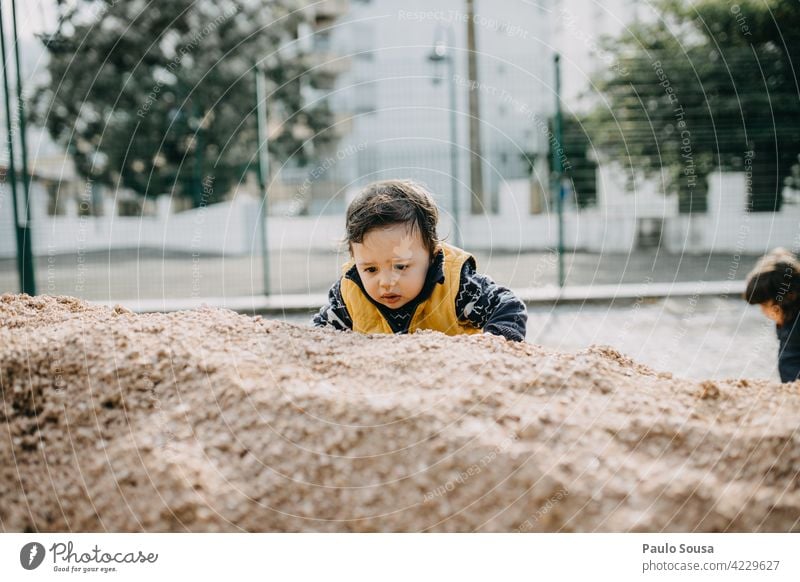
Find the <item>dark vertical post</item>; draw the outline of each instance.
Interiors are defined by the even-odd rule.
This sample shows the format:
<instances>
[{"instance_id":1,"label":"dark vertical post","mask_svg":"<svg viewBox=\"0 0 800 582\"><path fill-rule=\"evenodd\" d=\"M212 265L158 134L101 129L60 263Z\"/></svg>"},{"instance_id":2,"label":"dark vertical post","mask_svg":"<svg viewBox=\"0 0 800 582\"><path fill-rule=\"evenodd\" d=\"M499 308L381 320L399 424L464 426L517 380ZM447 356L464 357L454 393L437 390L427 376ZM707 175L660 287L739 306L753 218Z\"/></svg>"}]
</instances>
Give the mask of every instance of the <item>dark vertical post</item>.
<instances>
[{"instance_id":1,"label":"dark vertical post","mask_svg":"<svg viewBox=\"0 0 800 582\"><path fill-rule=\"evenodd\" d=\"M467 0L467 43L468 77L470 83L469 100L469 129L470 151L470 187L472 191L471 204L471 214L478 214L484 212L485 207L484 200L480 127L480 114L479 97L480 85L478 81L477 52L477 46L475 26L474 0Z\"/></svg>"},{"instance_id":2,"label":"dark vertical post","mask_svg":"<svg viewBox=\"0 0 800 582\"><path fill-rule=\"evenodd\" d=\"M36 291L30 223L29 192L29 176L27 168L27 155L25 133L25 118L23 103L16 23L16 13L15 2L12 0L12 21L15 46L15 55L17 74L17 89L19 124L21 139L21 144L23 184L22 201L24 208L21 214L17 188L17 180L13 148L14 134L11 112L8 76L9 67L7 61L4 24L2 14L2 8L0 4L0 44L2 52L3 68L3 77L7 123L9 158L8 179L11 183L12 201L16 231L17 253L17 264L21 291L30 295L35 295Z\"/></svg>"},{"instance_id":3,"label":"dark vertical post","mask_svg":"<svg viewBox=\"0 0 800 582\"><path fill-rule=\"evenodd\" d=\"M563 168L559 151L563 148L562 133L562 117L560 93L561 78L560 71L560 56L558 52L554 57L556 103L554 126L555 138L555 146L553 150L553 166L555 181L554 192L556 196L558 219L558 281L559 287L563 287L565 282L564 265L564 219L563 215L564 191Z\"/></svg>"},{"instance_id":4,"label":"dark vertical post","mask_svg":"<svg viewBox=\"0 0 800 582\"><path fill-rule=\"evenodd\" d=\"M194 139L193 186L192 198L195 208L206 205L208 201L204 201L203 182L203 162L204 148L202 136L204 129L205 116L200 111L198 106L193 98L192 105L192 118L195 122L189 125L191 129L194 124Z\"/></svg>"}]
</instances>

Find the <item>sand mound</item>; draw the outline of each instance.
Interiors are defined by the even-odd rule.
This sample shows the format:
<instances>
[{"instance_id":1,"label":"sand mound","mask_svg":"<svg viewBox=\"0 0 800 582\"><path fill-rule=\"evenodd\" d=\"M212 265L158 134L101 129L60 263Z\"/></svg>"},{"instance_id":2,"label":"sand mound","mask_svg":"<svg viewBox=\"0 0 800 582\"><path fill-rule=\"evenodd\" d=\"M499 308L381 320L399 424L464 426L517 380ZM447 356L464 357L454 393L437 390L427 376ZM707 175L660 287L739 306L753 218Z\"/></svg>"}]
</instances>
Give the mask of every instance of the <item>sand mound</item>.
<instances>
[{"instance_id":1,"label":"sand mound","mask_svg":"<svg viewBox=\"0 0 800 582\"><path fill-rule=\"evenodd\" d=\"M446 337L436 333L370 337L319 330L212 309L149 315L95 307L72 298L0 296L0 382L4 428L0 441L0 525L4 531L669 531L800 531L800 384L781 385L764 382L690 382L655 373L608 348L594 347L578 354L561 354L488 336Z\"/></svg>"}]
</instances>

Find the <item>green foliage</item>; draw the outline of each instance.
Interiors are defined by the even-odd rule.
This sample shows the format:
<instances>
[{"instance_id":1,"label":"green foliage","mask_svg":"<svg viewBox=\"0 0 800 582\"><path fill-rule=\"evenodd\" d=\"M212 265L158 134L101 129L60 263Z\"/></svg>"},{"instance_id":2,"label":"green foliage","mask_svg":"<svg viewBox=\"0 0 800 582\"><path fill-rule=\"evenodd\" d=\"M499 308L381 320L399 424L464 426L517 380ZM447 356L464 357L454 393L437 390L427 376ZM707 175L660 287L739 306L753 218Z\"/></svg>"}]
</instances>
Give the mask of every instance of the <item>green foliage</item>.
<instances>
[{"instance_id":1,"label":"green foliage","mask_svg":"<svg viewBox=\"0 0 800 582\"><path fill-rule=\"evenodd\" d=\"M329 139L323 128L330 126L330 113L325 105L304 107L302 86L316 83L311 60L299 50L294 40L299 25L306 17L299 0L273 0L261 3L244 0L174 0L152 3L141 0L59 0L61 18L58 31L43 39L49 53L49 84L38 89L35 99L35 120L44 125L55 140L69 149L81 175L115 186L121 184L147 196L167 192L192 198L195 204L215 202L244 177L246 171L257 166L254 63L259 61L271 83L267 88L271 114L280 115L283 132L271 137L269 148L277 160L305 164L312 146L303 142L314 135L313 145L321 146Z\"/></svg>"},{"instance_id":2,"label":"green foliage","mask_svg":"<svg viewBox=\"0 0 800 582\"><path fill-rule=\"evenodd\" d=\"M800 105L798 83L792 63L800 63L800 4L786 0L743 0L737 3L721 0L701 0L692 4L671 0L659 3L661 17L657 22L635 24L622 36L609 42L606 48L619 56L619 65L599 76L597 84L605 101L590 117L591 132L599 149L628 167L643 170L647 175L663 174L669 190L678 194L682 212L705 211L707 174L716 168L752 172L751 209L756 210L780 210L783 185L796 186L792 168L800 151Z\"/></svg>"},{"instance_id":3,"label":"green foliage","mask_svg":"<svg viewBox=\"0 0 800 582\"><path fill-rule=\"evenodd\" d=\"M564 176L570 181L575 197L575 201L580 209L596 203L597 197L596 171L597 165L591 155L593 146L583 120L579 116L569 113L564 113L562 117L562 130L561 143L564 157L563 168ZM553 159L553 149L554 143L551 139L549 157Z\"/></svg>"}]
</instances>

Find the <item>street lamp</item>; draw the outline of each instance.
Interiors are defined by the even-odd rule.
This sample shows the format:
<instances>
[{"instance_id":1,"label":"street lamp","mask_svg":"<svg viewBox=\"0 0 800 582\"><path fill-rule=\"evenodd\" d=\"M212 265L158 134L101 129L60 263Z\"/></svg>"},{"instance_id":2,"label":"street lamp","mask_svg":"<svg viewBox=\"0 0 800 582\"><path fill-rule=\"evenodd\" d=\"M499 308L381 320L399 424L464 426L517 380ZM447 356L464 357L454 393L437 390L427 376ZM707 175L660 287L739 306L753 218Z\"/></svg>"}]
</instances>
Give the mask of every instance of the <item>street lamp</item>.
<instances>
[{"instance_id":1,"label":"street lamp","mask_svg":"<svg viewBox=\"0 0 800 582\"><path fill-rule=\"evenodd\" d=\"M459 226L459 205L458 196L459 192L458 181L458 164L456 102L454 63L454 59L451 53L453 45L453 32L451 27L446 27L447 42L445 45L441 27L438 27L432 50L427 59L437 67L442 63L446 64L448 77L447 82L449 90L450 148L451 207L454 228L453 233L455 246L461 246ZM435 75L432 82L437 85L441 78Z\"/></svg>"}]
</instances>

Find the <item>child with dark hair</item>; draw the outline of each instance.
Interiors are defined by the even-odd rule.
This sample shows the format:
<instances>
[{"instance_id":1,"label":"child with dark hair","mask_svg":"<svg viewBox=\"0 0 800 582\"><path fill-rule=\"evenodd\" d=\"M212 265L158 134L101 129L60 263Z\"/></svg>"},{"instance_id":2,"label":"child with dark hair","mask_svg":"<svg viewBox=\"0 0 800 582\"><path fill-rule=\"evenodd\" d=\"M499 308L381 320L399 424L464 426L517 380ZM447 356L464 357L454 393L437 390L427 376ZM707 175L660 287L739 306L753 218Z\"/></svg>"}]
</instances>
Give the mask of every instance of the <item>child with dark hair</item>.
<instances>
[{"instance_id":1,"label":"child with dark hair","mask_svg":"<svg viewBox=\"0 0 800 582\"><path fill-rule=\"evenodd\" d=\"M348 329L363 333L412 333L418 330L435 330L451 335L486 332L514 341L525 341L527 314L525 305L508 289L498 285L489 277L476 272L476 261L472 255L437 238L438 209L430 193L418 183L405 180L387 180L368 185L349 206L346 217L347 242L352 260L343 266L341 278L330 288L327 304L315 315L313 322L316 327L331 326L339 330Z\"/></svg>"},{"instance_id":2,"label":"child with dark hair","mask_svg":"<svg viewBox=\"0 0 800 582\"><path fill-rule=\"evenodd\" d=\"M776 248L760 259L754 269L749 273L744 298L749 304L759 304L765 316L774 321L779 342L778 370L782 382L792 382L800 377L800 325L797 325L800 308L800 262L794 254L783 248Z\"/></svg>"}]
</instances>

